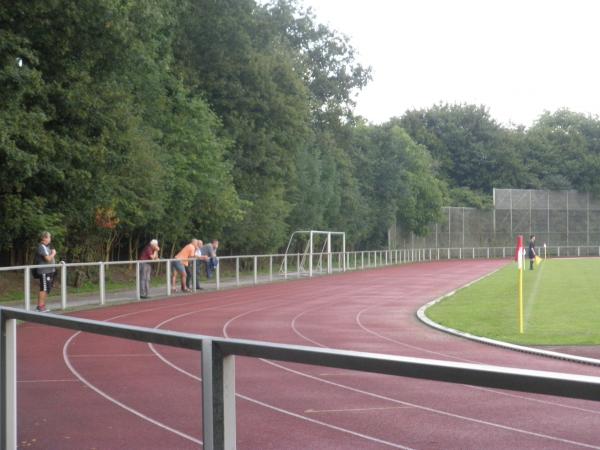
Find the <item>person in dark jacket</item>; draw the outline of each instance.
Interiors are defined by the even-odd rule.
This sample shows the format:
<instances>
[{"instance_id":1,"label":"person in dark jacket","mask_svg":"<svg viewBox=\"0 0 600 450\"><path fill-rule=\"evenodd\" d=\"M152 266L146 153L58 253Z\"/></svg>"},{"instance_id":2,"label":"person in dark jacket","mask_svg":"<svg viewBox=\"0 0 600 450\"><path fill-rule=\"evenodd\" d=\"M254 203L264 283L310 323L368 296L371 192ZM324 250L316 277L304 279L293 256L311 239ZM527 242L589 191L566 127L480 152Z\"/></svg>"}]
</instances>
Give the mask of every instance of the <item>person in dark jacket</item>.
<instances>
[{"instance_id":1,"label":"person in dark jacket","mask_svg":"<svg viewBox=\"0 0 600 450\"><path fill-rule=\"evenodd\" d=\"M528 250L528 254L530 261L530 270L533 270L534 266L535 259L537 255L535 248L535 235L531 235L530 237Z\"/></svg>"}]
</instances>

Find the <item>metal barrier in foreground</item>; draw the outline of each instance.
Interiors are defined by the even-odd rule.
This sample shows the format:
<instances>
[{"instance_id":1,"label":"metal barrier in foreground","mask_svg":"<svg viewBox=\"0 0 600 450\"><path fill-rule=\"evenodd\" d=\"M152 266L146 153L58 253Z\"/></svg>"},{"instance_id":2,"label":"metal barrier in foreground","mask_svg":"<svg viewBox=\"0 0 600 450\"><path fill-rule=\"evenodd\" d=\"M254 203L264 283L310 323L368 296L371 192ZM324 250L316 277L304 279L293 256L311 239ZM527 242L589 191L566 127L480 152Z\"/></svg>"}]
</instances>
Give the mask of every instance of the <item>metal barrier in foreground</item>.
<instances>
[{"instance_id":1,"label":"metal barrier in foreground","mask_svg":"<svg viewBox=\"0 0 600 450\"><path fill-rule=\"evenodd\" d=\"M15 449L17 445L17 320L25 321L144 342L200 351L202 355L203 433L203 447L207 449L236 449L235 373L235 355L375 373L496 388L582 399L600 401L600 377L587 376L434 360L271 343L247 340L229 339L145 328L50 314L28 312L17 309L0 307L0 422L0 449Z\"/></svg>"}]
</instances>

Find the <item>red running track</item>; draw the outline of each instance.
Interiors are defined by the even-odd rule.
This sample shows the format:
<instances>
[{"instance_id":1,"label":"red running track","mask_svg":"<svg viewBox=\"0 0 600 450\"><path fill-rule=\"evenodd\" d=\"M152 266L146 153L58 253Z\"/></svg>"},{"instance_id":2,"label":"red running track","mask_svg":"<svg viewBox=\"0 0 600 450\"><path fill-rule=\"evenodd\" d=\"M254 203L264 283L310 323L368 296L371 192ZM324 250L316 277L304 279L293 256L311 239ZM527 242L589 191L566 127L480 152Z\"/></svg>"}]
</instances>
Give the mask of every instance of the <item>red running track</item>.
<instances>
[{"instance_id":1,"label":"red running track","mask_svg":"<svg viewBox=\"0 0 600 450\"><path fill-rule=\"evenodd\" d=\"M555 449L600 448L600 403L309 366L236 357L237 441L238 449ZM501 267L506 261L462 261L415 264L141 303L77 313L81 317L194 333L428 358L584 374L600 375L598 368L519 353L472 342L430 329L415 318L415 311L425 303ZM197 449L202 447L201 412L200 353L27 324L18 329L18 415L20 448L57 449Z\"/></svg>"}]
</instances>

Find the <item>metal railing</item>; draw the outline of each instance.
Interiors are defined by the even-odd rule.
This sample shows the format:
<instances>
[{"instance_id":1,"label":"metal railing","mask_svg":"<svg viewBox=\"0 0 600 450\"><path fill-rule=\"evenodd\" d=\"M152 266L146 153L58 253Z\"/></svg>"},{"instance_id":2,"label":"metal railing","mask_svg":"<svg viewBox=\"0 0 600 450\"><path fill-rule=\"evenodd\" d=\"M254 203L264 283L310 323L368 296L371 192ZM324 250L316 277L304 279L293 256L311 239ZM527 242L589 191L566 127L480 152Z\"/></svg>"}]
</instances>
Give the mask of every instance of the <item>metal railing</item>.
<instances>
[{"instance_id":1,"label":"metal railing","mask_svg":"<svg viewBox=\"0 0 600 450\"><path fill-rule=\"evenodd\" d=\"M362 270L390 265L429 261L457 259L480 259L511 258L514 253L514 247L479 247L458 248L434 248L317 253L313 254L312 271L304 268L301 261L303 254L280 254L221 256L214 272L214 280L202 280L214 289L243 286L304 277L325 275L351 270ZM155 274L153 278L155 284L153 296L171 296L175 292L172 283L172 264L176 259L162 259L151 261L124 261L77 263L63 263L52 265L38 266L32 265L22 266L0 267L0 275L10 272L23 272L23 295L11 305L16 305L21 301L26 311L31 309L32 276L30 270L40 267L56 267L56 280L60 286L59 299L51 298L61 310L79 303L104 305L109 301L122 301L141 300L140 291L140 266L145 263L153 265ZM555 257L571 257L600 256L600 246L571 246L567 247L550 247L539 249L542 256ZM94 291L77 295L86 299L78 301L76 296L68 292L68 281L70 277L85 270L93 270L95 279L93 281ZM129 267L132 278L129 283L129 287L110 291L107 281L112 270L120 267ZM201 262L195 259L190 261L192 268L192 279L191 290L195 292L201 271L196 269ZM156 280L165 280L157 285Z\"/></svg>"},{"instance_id":2,"label":"metal railing","mask_svg":"<svg viewBox=\"0 0 600 450\"><path fill-rule=\"evenodd\" d=\"M0 307L0 450L17 449L17 320L138 341L200 351L202 355L202 415L203 445L206 450L236 448L235 373L234 355L374 373L495 388L589 400L600 401L600 377L510 368L496 366L462 363L370 353L281 344L239 339L230 339L153 329L50 314L28 312L12 308Z\"/></svg>"}]
</instances>

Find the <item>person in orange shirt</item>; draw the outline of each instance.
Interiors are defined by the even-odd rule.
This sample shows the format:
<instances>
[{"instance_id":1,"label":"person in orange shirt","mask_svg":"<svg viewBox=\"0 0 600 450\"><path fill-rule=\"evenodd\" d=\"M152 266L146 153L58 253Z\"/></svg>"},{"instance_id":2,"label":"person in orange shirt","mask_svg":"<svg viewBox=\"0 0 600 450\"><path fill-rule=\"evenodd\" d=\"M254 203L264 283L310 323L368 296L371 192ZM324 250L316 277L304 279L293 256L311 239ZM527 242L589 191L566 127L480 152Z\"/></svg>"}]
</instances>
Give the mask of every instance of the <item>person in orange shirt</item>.
<instances>
[{"instance_id":1,"label":"person in orange shirt","mask_svg":"<svg viewBox=\"0 0 600 450\"><path fill-rule=\"evenodd\" d=\"M186 268L190 262L189 260L195 258L196 249L199 248L199 243L197 239L192 239L190 243L188 244L175 256L176 260L172 264L173 273L172 276L172 284L175 293L179 290L175 287L176 285L177 273L179 273L181 277L181 286L182 292L190 292L191 290L186 287Z\"/></svg>"}]
</instances>

